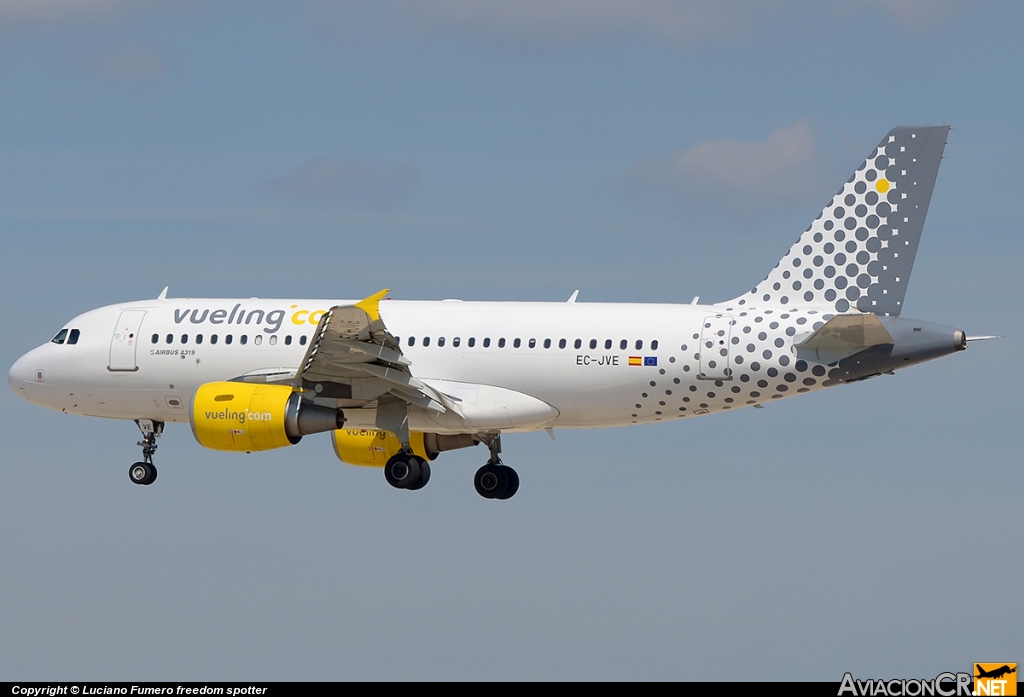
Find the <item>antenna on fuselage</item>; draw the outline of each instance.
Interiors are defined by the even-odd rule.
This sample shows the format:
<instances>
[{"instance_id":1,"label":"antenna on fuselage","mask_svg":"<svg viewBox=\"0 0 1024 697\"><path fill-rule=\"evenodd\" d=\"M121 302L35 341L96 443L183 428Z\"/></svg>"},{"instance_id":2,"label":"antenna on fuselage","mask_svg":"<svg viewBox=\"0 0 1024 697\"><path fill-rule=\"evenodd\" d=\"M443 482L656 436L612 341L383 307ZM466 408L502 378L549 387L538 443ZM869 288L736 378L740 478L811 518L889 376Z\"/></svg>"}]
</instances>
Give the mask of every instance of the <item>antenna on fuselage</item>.
<instances>
[{"instance_id":1,"label":"antenna on fuselage","mask_svg":"<svg viewBox=\"0 0 1024 697\"><path fill-rule=\"evenodd\" d=\"M166 287L162 290L157 299L160 300L164 300L167 298L167 294L169 289L169 286L164 286Z\"/></svg>"},{"instance_id":2,"label":"antenna on fuselage","mask_svg":"<svg viewBox=\"0 0 1024 697\"><path fill-rule=\"evenodd\" d=\"M579 293L579 291L577 288L572 294L567 301L567 303L575 303Z\"/></svg>"}]
</instances>

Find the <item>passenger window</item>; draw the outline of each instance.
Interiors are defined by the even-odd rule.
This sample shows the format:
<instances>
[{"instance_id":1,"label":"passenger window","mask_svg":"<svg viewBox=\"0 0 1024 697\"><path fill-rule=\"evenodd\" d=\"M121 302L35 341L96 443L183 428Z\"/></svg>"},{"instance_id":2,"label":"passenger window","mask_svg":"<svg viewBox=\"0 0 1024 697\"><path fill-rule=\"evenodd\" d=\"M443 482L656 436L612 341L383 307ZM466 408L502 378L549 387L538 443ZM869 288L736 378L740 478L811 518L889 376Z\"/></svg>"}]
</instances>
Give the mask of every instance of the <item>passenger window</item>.
<instances>
[{"instance_id":1,"label":"passenger window","mask_svg":"<svg viewBox=\"0 0 1024 697\"><path fill-rule=\"evenodd\" d=\"M415 337L411 336L408 339L408 346L413 347L411 346L415 346L416 341Z\"/></svg>"},{"instance_id":2,"label":"passenger window","mask_svg":"<svg viewBox=\"0 0 1024 697\"><path fill-rule=\"evenodd\" d=\"M77 329L72 329L70 332L67 343L70 345L78 344L77 343L81 332Z\"/></svg>"},{"instance_id":3,"label":"passenger window","mask_svg":"<svg viewBox=\"0 0 1024 697\"><path fill-rule=\"evenodd\" d=\"M50 341L60 345L64 344L66 338L68 333L68 329L63 329Z\"/></svg>"},{"instance_id":4,"label":"passenger window","mask_svg":"<svg viewBox=\"0 0 1024 697\"><path fill-rule=\"evenodd\" d=\"M485 348L489 348L491 342L489 337L485 337L483 341L483 347Z\"/></svg>"},{"instance_id":5,"label":"passenger window","mask_svg":"<svg viewBox=\"0 0 1024 697\"><path fill-rule=\"evenodd\" d=\"M559 340L559 348L562 349L566 348L567 340L563 338Z\"/></svg>"},{"instance_id":6,"label":"passenger window","mask_svg":"<svg viewBox=\"0 0 1024 697\"><path fill-rule=\"evenodd\" d=\"M506 344L506 342L505 338L500 338L498 341L498 347L500 348L504 348Z\"/></svg>"},{"instance_id":7,"label":"passenger window","mask_svg":"<svg viewBox=\"0 0 1024 697\"><path fill-rule=\"evenodd\" d=\"M288 334L285 338L285 342L284 340L285 345L291 345L292 341L292 336Z\"/></svg>"},{"instance_id":8,"label":"passenger window","mask_svg":"<svg viewBox=\"0 0 1024 697\"><path fill-rule=\"evenodd\" d=\"M460 337L454 337L452 341L452 346L457 348L459 347L461 342Z\"/></svg>"},{"instance_id":9,"label":"passenger window","mask_svg":"<svg viewBox=\"0 0 1024 697\"><path fill-rule=\"evenodd\" d=\"M196 344L202 344L203 342L203 338L204 338L202 334L198 334L195 338Z\"/></svg>"},{"instance_id":10,"label":"passenger window","mask_svg":"<svg viewBox=\"0 0 1024 697\"><path fill-rule=\"evenodd\" d=\"M151 343L156 344L158 343L159 339L159 335L157 334L153 334L151 339Z\"/></svg>"},{"instance_id":11,"label":"passenger window","mask_svg":"<svg viewBox=\"0 0 1024 697\"><path fill-rule=\"evenodd\" d=\"M656 339L651 342L651 350L656 350L658 349L659 343Z\"/></svg>"},{"instance_id":12,"label":"passenger window","mask_svg":"<svg viewBox=\"0 0 1024 697\"><path fill-rule=\"evenodd\" d=\"M513 343L513 347L518 349L521 345L521 340L520 338L516 338Z\"/></svg>"},{"instance_id":13,"label":"passenger window","mask_svg":"<svg viewBox=\"0 0 1024 697\"><path fill-rule=\"evenodd\" d=\"M166 337L166 343L170 345L173 341L173 335L171 334L167 334Z\"/></svg>"},{"instance_id":14,"label":"passenger window","mask_svg":"<svg viewBox=\"0 0 1024 697\"><path fill-rule=\"evenodd\" d=\"M183 334L181 337L181 343L183 344L187 344L188 339L188 335L187 334Z\"/></svg>"},{"instance_id":15,"label":"passenger window","mask_svg":"<svg viewBox=\"0 0 1024 697\"><path fill-rule=\"evenodd\" d=\"M622 339L620 343L620 350L626 350L628 345L628 341L626 339Z\"/></svg>"},{"instance_id":16,"label":"passenger window","mask_svg":"<svg viewBox=\"0 0 1024 697\"><path fill-rule=\"evenodd\" d=\"M592 349L596 349L598 343L596 339L592 339L589 345L591 350Z\"/></svg>"},{"instance_id":17,"label":"passenger window","mask_svg":"<svg viewBox=\"0 0 1024 697\"><path fill-rule=\"evenodd\" d=\"M470 337L467 343L468 347L474 347L475 345L475 339L474 337Z\"/></svg>"},{"instance_id":18,"label":"passenger window","mask_svg":"<svg viewBox=\"0 0 1024 697\"><path fill-rule=\"evenodd\" d=\"M228 334L230 335L226 335L225 340L225 344L229 345L232 343L233 339L233 335Z\"/></svg>"},{"instance_id":19,"label":"passenger window","mask_svg":"<svg viewBox=\"0 0 1024 697\"><path fill-rule=\"evenodd\" d=\"M277 335L271 335L269 339L269 344L274 347L277 343Z\"/></svg>"},{"instance_id":20,"label":"passenger window","mask_svg":"<svg viewBox=\"0 0 1024 697\"><path fill-rule=\"evenodd\" d=\"M257 335L255 336L254 337L254 344L257 345L261 345L262 343L262 339L263 339L262 335Z\"/></svg>"},{"instance_id":21,"label":"passenger window","mask_svg":"<svg viewBox=\"0 0 1024 697\"><path fill-rule=\"evenodd\" d=\"M240 338L240 344L242 345L246 345L248 340L246 335L241 335Z\"/></svg>"},{"instance_id":22,"label":"passenger window","mask_svg":"<svg viewBox=\"0 0 1024 697\"><path fill-rule=\"evenodd\" d=\"M606 350L610 350L612 347L613 343L611 339L607 339L605 342L605 346L604 344Z\"/></svg>"},{"instance_id":23,"label":"passenger window","mask_svg":"<svg viewBox=\"0 0 1024 697\"><path fill-rule=\"evenodd\" d=\"M534 338L530 338L528 344L531 349L536 347L536 339Z\"/></svg>"},{"instance_id":24,"label":"passenger window","mask_svg":"<svg viewBox=\"0 0 1024 697\"><path fill-rule=\"evenodd\" d=\"M549 338L544 340L544 348L548 350L551 346L551 338L550 340Z\"/></svg>"},{"instance_id":25,"label":"passenger window","mask_svg":"<svg viewBox=\"0 0 1024 697\"><path fill-rule=\"evenodd\" d=\"M444 347L445 343L445 337L439 337L438 340L438 347Z\"/></svg>"},{"instance_id":26,"label":"passenger window","mask_svg":"<svg viewBox=\"0 0 1024 697\"><path fill-rule=\"evenodd\" d=\"M581 349L582 343L581 339L576 339L574 343L574 347L577 349Z\"/></svg>"},{"instance_id":27,"label":"passenger window","mask_svg":"<svg viewBox=\"0 0 1024 697\"><path fill-rule=\"evenodd\" d=\"M637 340L635 344L635 349L640 351L643 347L643 340Z\"/></svg>"},{"instance_id":28,"label":"passenger window","mask_svg":"<svg viewBox=\"0 0 1024 697\"><path fill-rule=\"evenodd\" d=\"M212 345L216 345L218 342L218 335L214 334L215 335L211 335L210 342Z\"/></svg>"},{"instance_id":29,"label":"passenger window","mask_svg":"<svg viewBox=\"0 0 1024 697\"><path fill-rule=\"evenodd\" d=\"M430 344L430 337L424 337L422 341L422 345L427 348Z\"/></svg>"},{"instance_id":30,"label":"passenger window","mask_svg":"<svg viewBox=\"0 0 1024 697\"><path fill-rule=\"evenodd\" d=\"M300 345L306 345L307 341L307 336L303 335L302 334L299 341Z\"/></svg>"}]
</instances>

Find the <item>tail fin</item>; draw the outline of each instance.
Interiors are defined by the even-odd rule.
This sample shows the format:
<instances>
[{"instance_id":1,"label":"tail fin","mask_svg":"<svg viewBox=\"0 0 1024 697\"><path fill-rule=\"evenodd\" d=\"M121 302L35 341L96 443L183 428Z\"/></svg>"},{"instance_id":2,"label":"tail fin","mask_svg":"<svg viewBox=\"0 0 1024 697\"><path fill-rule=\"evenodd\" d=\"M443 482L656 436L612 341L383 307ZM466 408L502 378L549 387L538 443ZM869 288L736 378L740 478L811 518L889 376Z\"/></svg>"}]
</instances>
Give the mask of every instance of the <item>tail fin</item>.
<instances>
[{"instance_id":1,"label":"tail fin","mask_svg":"<svg viewBox=\"0 0 1024 697\"><path fill-rule=\"evenodd\" d=\"M902 126L894 129L883 139L766 278L750 292L728 302L743 305L820 305L842 313L854 308L860 311L894 316L900 314L947 136L950 127Z\"/></svg>"}]
</instances>

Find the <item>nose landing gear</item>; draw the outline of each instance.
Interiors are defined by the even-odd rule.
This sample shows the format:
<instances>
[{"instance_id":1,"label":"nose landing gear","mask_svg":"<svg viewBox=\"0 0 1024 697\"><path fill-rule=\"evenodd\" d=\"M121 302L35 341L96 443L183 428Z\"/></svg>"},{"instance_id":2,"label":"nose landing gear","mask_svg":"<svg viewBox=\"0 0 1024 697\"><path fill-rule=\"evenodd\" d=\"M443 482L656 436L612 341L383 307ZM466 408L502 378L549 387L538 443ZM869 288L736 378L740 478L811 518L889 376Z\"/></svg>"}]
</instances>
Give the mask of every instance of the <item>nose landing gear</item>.
<instances>
[{"instance_id":1,"label":"nose landing gear","mask_svg":"<svg viewBox=\"0 0 1024 697\"><path fill-rule=\"evenodd\" d=\"M129 477L133 483L141 485L150 485L157 479L157 471L153 463L153 456L157 449L156 439L163 433L165 423L148 419L138 419L134 421L142 433L143 439L137 443L143 450L143 461L137 462L129 467Z\"/></svg>"}]
</instances>

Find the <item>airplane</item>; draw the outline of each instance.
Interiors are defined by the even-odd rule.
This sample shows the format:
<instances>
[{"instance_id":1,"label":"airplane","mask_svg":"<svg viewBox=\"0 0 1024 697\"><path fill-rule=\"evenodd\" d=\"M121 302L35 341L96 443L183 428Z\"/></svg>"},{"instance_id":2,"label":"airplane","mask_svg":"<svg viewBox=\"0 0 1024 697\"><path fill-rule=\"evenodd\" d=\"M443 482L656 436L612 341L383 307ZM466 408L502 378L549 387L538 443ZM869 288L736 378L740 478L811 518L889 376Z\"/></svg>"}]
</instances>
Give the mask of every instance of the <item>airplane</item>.
<instances>
[{"instance_id":1,"label":"airplane","mask_svg":"<svg viewBox=\"0 0 1024 697\"><path fill-rule=\"evenodd\" d=\"M1011 668L1009 665L1005 664L998 668L988 671L981 668L980 665L976 664L976 678L988 678L999 679L1006 675L1016 672L1016 667Z\"/></svg>"},{"instance_id":2,"label":"airplane","mask_svg":"<svg viewBox=\"0 0 1024 697\"><path fill-rule=\"evenodd\" d=\"M392 487L417 491L430 481L430 464L441 452L485 444L490 457L474 476L475 489L484 498L506 500L519 491L519 474L500 460L502 434L555 429L616 427L674 421L749 407L877 376L966 349L969 341L993 337L969 337L961 330L900 316L949 127L900 126L887 133L768 275L749 292L715 304L627 304L576 302L578 290L565 302L392 301L384 290L361 300L313 299L204 299L160 297L104 307L74 317L48 342L24 354L9 370L10 388L30 402L65 413L134 420L140 430L143 459L128 468L131 482L149 486L158 476L152 459L166 422L188 423L201 446L223 451L254 452L295 445L304 436L329 431L337 457L349 464L381 468Z\"/></svg>"}]
</instances>

